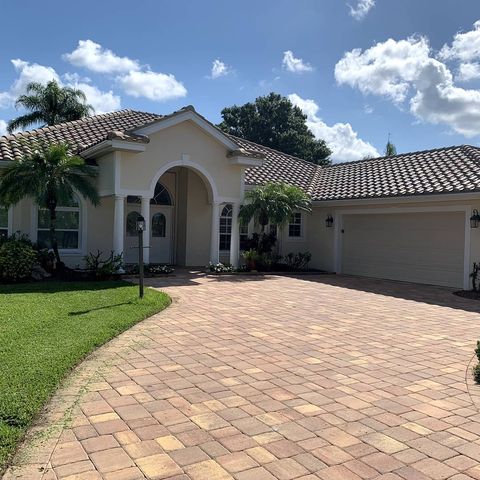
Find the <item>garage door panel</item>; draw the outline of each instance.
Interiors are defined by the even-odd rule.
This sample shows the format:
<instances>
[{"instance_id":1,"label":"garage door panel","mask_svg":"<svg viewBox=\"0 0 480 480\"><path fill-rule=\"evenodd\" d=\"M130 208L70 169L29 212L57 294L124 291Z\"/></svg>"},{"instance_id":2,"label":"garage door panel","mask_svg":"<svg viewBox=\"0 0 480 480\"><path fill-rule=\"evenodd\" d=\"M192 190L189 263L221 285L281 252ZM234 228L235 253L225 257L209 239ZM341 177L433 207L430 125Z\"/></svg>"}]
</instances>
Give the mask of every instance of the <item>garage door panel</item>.
<instances>
[{"instance_id":1,"label":"garage door panel","mask_svg":"<svg viewBox=\"0 0 480 480\"><path fill-rule=\"evenodd\" d=\"M345 215L343 219L342 250L342 272L350 274L361 275L398 280L461 287L463 282L464 236L464 214L460 212L435 212L433 213Z\"/></svg>"}]
</instances>

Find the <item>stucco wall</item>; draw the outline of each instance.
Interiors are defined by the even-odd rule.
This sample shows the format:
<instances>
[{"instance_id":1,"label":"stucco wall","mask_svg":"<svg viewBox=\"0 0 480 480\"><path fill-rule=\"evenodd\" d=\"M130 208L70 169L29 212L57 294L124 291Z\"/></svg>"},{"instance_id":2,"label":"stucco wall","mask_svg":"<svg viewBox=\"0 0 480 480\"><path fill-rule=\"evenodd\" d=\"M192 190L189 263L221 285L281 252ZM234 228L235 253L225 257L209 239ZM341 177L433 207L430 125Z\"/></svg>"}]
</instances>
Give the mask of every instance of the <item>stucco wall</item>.
<instances>
[{"instance_id":1,"label":"stucco wall","mask_svg":"<svg viewBox=\"0 0 480 480\"><path fill-rule=\"evenodd\" d=\"M146 147L146 151L141 153L120 152L120 186L125 192L146 191L150 189L152 180L156 177L161 168L173 162L181 162L183 158L189 158L183 162L196 163L209 174L216 186L219 196L240 198L241 192L241 166L231 165L226 157L227 151L226 147L213 138L192 122L186 121L179 124L159 131L150 135L150 142Z\"/></svg>"}]
</instances>

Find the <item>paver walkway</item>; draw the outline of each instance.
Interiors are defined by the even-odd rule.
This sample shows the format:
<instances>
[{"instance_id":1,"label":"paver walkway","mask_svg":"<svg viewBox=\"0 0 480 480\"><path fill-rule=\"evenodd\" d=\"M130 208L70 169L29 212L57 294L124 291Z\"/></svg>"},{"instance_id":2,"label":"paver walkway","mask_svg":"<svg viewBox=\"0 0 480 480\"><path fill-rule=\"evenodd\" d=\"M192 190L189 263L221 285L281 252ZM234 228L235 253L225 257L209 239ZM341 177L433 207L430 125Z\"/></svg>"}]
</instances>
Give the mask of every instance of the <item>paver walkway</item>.
<instances>
[{"instance_id":1,"label":"paver walkway","mask_svg":"<svg viewBox=\"0 0 480 480\"><path fill-rule=\"evenodd\" d=\"M471 396L480 393L466 373L480 329L479 303L459 298L440 288L334 276L208 278L191 276L156 280L175 299L172 307L131 329L103 348L83 364L53 400L44 423L35 428L43 442L23 449L17 460L27 465L9 470L5 478L28 478L92 480L101 478L117 480L148 478L184 480L261 480L448 479L480 479L480 414ZM62 434L54 425L64 426Z\"/></svg>"}]
</instances>

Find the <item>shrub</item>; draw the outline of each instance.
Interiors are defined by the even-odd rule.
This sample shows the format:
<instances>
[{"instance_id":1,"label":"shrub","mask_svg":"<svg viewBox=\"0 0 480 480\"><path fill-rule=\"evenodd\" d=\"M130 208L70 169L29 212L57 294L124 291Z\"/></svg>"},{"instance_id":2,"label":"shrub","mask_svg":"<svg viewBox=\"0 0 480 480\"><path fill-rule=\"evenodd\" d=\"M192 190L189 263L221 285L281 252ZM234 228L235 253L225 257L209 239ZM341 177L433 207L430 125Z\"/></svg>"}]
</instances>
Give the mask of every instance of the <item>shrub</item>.
<instances>
[{"instance_id":1,"label":"shrub","mask_svg":"<svg viewBox=\"0 0 480 480\"><path fill-rule=\"evenodd\" d=\"M174 272L174 268L171 266L163 264L144 264L144 274L152 276L159 275L166 275L170 274ZM139 264L132 264L127 266L126 267L126 272L130 275L139 275Z\"/></svg>"},{"instance_id":2,"label":"shrub","mask_svg":"<svg viewBox=\"0 0 480 480\"><path fill-rule=\"evenodd\" d=\"M109 256L105 259L102 258L103 252L98 250L96 254L91 253L84 257L86 269L97 279L106 279L110 278L114 275L119 273L123 265L123 258L121 254L116 254L112 251Z\"/></svg>"},{"instance_id":3,"label":"shrub","mask_svg":"<svg viewBox=\"0 0 480 480\"><path fill-rule=\"evenodd\" d=\"M299 271L308 269L308 265L311 260L312 256L310 252L306 251L306 252L291 253L287 254L284 258L286 264L288 268L295 271Z\"/></svg>"},{"instance_id":4,"label":"shrub","mask_svg":"<svg viewBox=\"0 0 480 480\"><path fill-rule=\"evenodd\" d=\"M37 255L30 240L24 235L15 234L10 237L2 241L0 245L0 280L7 282L15 282L30 279L34 265L37 263Z\"/></svg>"},{"instance_id":5,"label":"shrub","mask_svg":"<svg viewBox=\"0 0 480 480\"><path fill-rule=\"evenodd\" d=\"M478 283L480 275L480 264L475 262L474 261L472 272L470 273L470 277L472 280L472 290L474 291L478 291Z\"/></svg>"},{"instance_id":6,"label":"shrub","mask_svg":"<svg viewBox=\"0 0 480 480\"><path fill-rule=\"evenodd\" d=\"M234 272L234 268L232 266L223 264L224 263L214 263L210 262L208 266L208 271L212 273L230 273Z\"/></svg>"},{"instance_id":7,"label":"shrub","mask_svg":"<svg viewBox=\"0 0 480 480\"><path fill-rule=\"evenodd\" d=\"M476 382L480 384L480 341L477 341L477 345L475 351L478 361L476 365L473 368L473 375Z\"/></svg>"}]
</instances>

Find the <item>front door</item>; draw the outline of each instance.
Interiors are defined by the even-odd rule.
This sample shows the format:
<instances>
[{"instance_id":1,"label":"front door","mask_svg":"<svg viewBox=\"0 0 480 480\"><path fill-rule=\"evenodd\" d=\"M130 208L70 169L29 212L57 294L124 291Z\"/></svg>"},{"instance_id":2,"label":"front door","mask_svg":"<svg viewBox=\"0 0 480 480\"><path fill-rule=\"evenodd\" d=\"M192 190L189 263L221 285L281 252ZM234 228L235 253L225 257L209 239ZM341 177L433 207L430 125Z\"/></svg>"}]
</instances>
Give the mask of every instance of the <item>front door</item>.
<instances>
[{"instance_id":1,"label":"front door","mask_svg":"<svg viewBox=\"0 0 480 480\"><path fill-rule=\"evenodd\" d=\"M155 264L168 264L172 263L172 234L173 230L172 225L172 213L173 207L161 205L150 205L150 239L145 247L149 248L150 259L150 263ZM140 212L140 205L134 204L127 204L125 225L126 225L124 248L124 260L126 264L133 264L138 263L138 234L136 231L136 219Z\"/></svg>"},{"instance_id":2,"label":"front door","mask_svg":"<svg viewBox=\"0 0 480 480\"><path fill-rule=\"evenodd\" d=\"M151 219L150 228L150 263L159 264L168 264L172 263L172 217L173 206L157 205L151 205L150 208Z\"/></svg>"}]
</instances>

